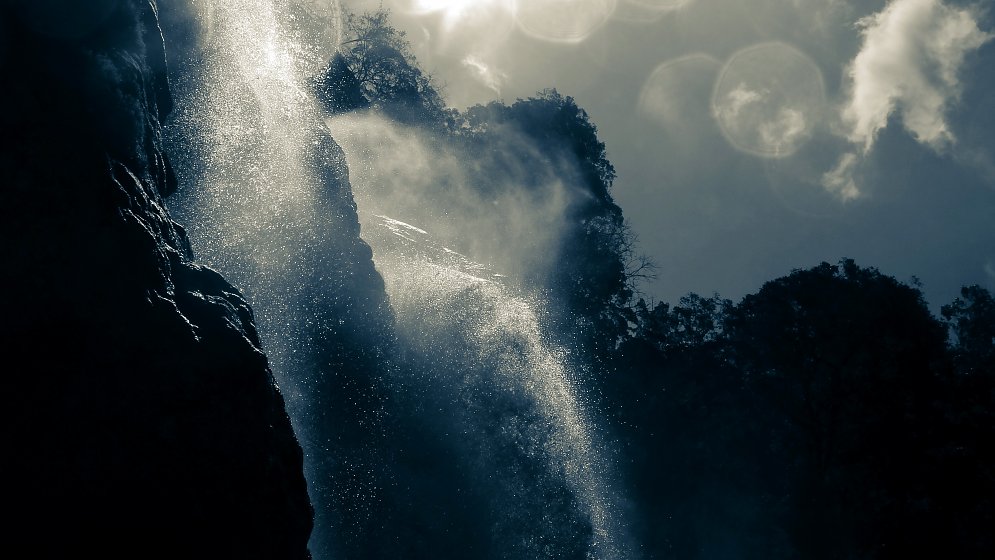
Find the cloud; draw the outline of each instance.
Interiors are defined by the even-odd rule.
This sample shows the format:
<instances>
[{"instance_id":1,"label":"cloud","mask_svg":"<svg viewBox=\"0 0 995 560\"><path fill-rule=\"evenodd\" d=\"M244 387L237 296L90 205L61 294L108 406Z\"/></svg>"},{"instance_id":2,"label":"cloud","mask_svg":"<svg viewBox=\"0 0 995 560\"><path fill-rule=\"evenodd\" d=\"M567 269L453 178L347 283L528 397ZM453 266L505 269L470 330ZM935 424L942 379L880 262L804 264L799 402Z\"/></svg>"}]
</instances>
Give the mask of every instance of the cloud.
<instances>
[{"instance_id":1,"label":"cloud","mask_svg":"<svg viewBox=\"0 0 995 560\"><path fill-rule=\"evenodd\" d=\"M761 101L770 93L766 91L762 92L750 90L746 85L741 83L738 87L727 94L727 103L719 109L720 114L730 119L734 119L738 116L742 109L748 105Z\"/></svg>"},{"instance_id":2,"label":"cloud","mask_svg":"<svg viewBox=\"0 0 995 560\"><path fill-rule=\"evenodd\" d=\"M853 177L855 169L860 160L859 156L854 153L846 153L840 159L838 163L832 170L825 173L822 177L822 186L832 193L836 195L844 202L858 198L860 196L860 192Z\"/></svg>"},{"instance_id":3,"label":"cloud","mask_svg":"<svg viewBox=\"0 0 995 560\"><path fill-rule=\"evenodd\" d=\"M492 66L486 63L474 55L469 55L462 60L463 66L467 68L475 78L485 86L500 96L502 85L507 78L507 74Z\"/></svg>"},{"instance_id":4,"label":"cloud","mask_svg":"<svg viewBox=\"0 0 995 560\"><path fill-rule=\"evenodd\" d=\"M805 116L800 110L782 106L772 120L761 124L758 129L763 145L775 147L774 153L780 153L783 147L789 150L794 145L806 134L807 126Z\"/></svg>"},{"instance_id":5,"label":"cloud","mask_svg":"<svg viewBox=\"0 0 995 560\"><path fill-rule=\"evenodd\" d=\"M890 115L898 113L906 129L920 142L939 150L956 140L945 117L946 109L959 98L962 88L960 73L966 56L992 38L992 34L980 30L973 10L947 6L940 0L894 0L880 12L857 21L863 36L863 47L848 67L847 76L851 83L849 99L842 112L849 140L862 145L865 154L871 150L878 132L886 126Z\"/></svg>"},{"instance_id":6,"label":"cloud","mask_svg":"<svg viewBox=\"0 0 995 560\"><path fill-rule=\"evenodd\" d=\"M820 117L825 112L825 90L821 72L812 59L796 48L783 42L768 42L750 46L734 53L726 63L713 89L712 100L713 115L727 139L736 148L761 157L781 158L793 155L811 136Z\"/></svg>"}]
</instances>

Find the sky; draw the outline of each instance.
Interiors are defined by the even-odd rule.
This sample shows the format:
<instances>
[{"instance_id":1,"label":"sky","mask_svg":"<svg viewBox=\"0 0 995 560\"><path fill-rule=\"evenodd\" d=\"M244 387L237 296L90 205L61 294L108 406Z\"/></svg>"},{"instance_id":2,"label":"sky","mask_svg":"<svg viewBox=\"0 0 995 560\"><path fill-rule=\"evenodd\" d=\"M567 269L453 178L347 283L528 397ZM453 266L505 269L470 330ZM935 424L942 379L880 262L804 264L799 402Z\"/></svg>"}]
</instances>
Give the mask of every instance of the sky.
<instances>
[{"instance_id":1,"label":"sky","mask_svg":"<svg viewBox=\"0 0 995 560\"><path fill-rule=\"evenodd\" d=\"M720 294L734 301L792 270L849 257L908 283L917 279L934 310L955 298L961 285L979 284L995 291L995 12L990 4L949 0L382 0L397 26L406 32L420 65L441 84L448 104L460 108L497 99L509 103L551 86L575 99L596 125L619 175L612 191L647 255L657 264L656 280L642 285L648 300L675 302L685 293ZM355 13L378 8L380 0L344 0L343 5Z\"/></svg>"}]
</instances>

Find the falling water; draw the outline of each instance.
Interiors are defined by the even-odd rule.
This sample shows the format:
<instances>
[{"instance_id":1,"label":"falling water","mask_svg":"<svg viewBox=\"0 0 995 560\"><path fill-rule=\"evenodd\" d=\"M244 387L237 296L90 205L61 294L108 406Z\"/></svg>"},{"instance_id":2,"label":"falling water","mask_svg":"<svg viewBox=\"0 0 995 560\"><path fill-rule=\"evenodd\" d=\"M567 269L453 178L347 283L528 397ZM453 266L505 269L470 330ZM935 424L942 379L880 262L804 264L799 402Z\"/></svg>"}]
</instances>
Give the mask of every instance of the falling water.
<instances>
[{"instance_id":1,"label":"falling water","mask_svg":"<svg viewBox=\"0 0 995 560\"><path fill-rule=\"evenodd\" d=\"M171 126L177 139L172 147L179 174L190 176L191 188L182 191L174 208L186 224L201 259L221 269L248 293L264 295L267 305L255 307L272 365L292 409L306 405L306 388L290 372L304 365L290 366L300 349L288 347L286 333L299 331L303 310L297 293L302 277L311 267L304 263L315 260L314 247L321 245L316 192L319 177L311 166L316 151L315 122L319 122L317 110L303 85L305 76L314 71L320 49L293 42L286 30L291 23L294 0L204 0L193 3L202 26L203 40L196 63L189 63L174 88L180 98L178 113ZM324 40L337 42L338 4L327 3L330 30Z\"/></svg>"},{"instance_id":2,"label":"falling water","mask_svg":"<svg viewBox=\"0 0 995 560\"><path fill-rule=\"evenodd\" d=\"M311 547L316 557L382 557L375 548L381 537L403 540L404 515L384 513L407 507L418 511L420 502L391 481L392 456L403 463L412 443L386 443L387 416L394 413L405 418L434 415L442 439L463 434L464 460L494 511L493 522L479 531L492 531L490 555L497 558L556 557L622 558L624 541L605 459L565 350L552 346L541 332L537 301L514 295L496 276L482 277L474 264L449 250L446 258L427 258L424 252L400 251L376 232L406 227L386 220L367 234L397 315L397 331L410 364L393 369L393 330L381 280L362 241L344 155L323 124L307 84L341 41L340 10L335 1L275 0L187 0L198 27L190 36L183 36L184 22L173 21L173 36L188 39L171 61L178 108L169 129L171 152L182 189L170 204L186 226L200 259L225 274L246 293L255 310L262 340L305 451L305 468L317 517ZM163 13L169 45L170 13Z\"/></svg>"},{"instance_id":3,"label":"falling water","mask_svg":"<svg viewBox=\"0 0 995 560\"><path fill-rule=\"evenodd\" d=\"M399 334L411 352L427 357L431 364L410 390L436 393L436 398L452 403L453 432L477 441L478 468L486 477L499 479L510 530L524 530L513 552L502 557L575 557L570 553L580 547L588 558L622 558L624 543L607 462L595 443L601 439L582 404L583 381L570 366L569 352L552 344L543 333L537 311L543 308L541 299L518 296L505 283L505 277L436 242L426 230L387 216L363 213L364 235L373 247L378 269L383 273L397 318ZM549 487L564 483L573 501L564 512L548 501ZM548 474L528 477L508 476L524 466L518 462L540 463ZM344 141L350 162L359 164L355 154ZM356 190L362 189L362 176L354 178ZM545 503L532 502L538 495Z\"/></svg>"},{"instance_id":4,"label":"falling water","mask_svg":"<svg viewBox=\"0 0 995 560\"><path fill-rule=\"evenodd\" d=\"M369 533L390 482L383 467L383 371L388 367L383 355L390 343L389 316L381 280L373 268L368 247L361 243L343 155L324 127L306 81L326 64L340 40L340 13L336 2L293 0L209 0L188 3L196 18L184 21L178 13L164 13L166 40L182 52L171 61L177 112L169 126L170 148L182 190L170 202L181 222L186 223L199 259L218 269L245 293L253 306L263 343L305 453L305 468L316 516L311 548L317 558L348 549Z\"/></svg>"}]
</instances>

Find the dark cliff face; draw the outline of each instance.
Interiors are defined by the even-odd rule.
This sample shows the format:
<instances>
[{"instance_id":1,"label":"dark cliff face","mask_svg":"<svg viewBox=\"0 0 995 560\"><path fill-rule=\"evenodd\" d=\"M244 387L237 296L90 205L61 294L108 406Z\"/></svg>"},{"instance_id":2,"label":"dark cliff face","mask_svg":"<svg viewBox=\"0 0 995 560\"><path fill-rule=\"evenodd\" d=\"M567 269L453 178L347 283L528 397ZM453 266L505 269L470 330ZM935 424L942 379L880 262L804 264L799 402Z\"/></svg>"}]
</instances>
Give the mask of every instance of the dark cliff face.
<instances>
[{"instance_id":1,"label":"dark cliff face","mask_svg":"<svg viewBox=\"0 0 995 560\"><path fill-rule=\"evenodd\" d=\"M175 179L161 148L160 122L172 105L165 77L165 58L154 5L140 0L103 0L82 5L68 0L11 0L0 3L0 71L5 77L2 89L0 183L0 348L5 366L5 401L0 434L5 448L0 468L6 516L4 540L41 553L96 550L103 556L245 557L306 558L312 515L302 470L302 455L260 346L251 311L242 296L217 273L193 263L185 232L169 217L161 198L175 188Z\"/></svg>"}]
</instances>

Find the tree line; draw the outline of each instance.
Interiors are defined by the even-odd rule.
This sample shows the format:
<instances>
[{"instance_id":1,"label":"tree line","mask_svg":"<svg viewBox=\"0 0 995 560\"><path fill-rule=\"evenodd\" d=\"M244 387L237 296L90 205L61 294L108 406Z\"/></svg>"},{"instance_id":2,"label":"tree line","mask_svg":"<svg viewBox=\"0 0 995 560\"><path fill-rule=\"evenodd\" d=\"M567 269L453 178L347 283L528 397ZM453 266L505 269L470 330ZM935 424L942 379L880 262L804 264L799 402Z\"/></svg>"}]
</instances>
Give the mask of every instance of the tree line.
<instances>
[{"instance_id":1,"label":"tree line","mask_svg":"<svg viewBox=\"0 0 995 560\"><path fill-rule=\"evenodd\" d=\"M633 486L640 489L639 505L653 557L709 558L733 546L743 558L816 558L989 557L992 551L995 431L995 302L988 290L972 285L934 318L918 289L846 259L836 265L824 263L771 281L739 302L689 295L676 305L640 306L637 331L620 346L602 388L626 450Z\"/></svg>"}]
</instances>

